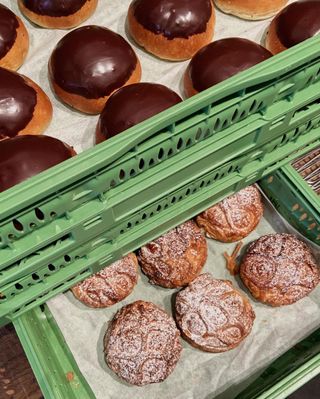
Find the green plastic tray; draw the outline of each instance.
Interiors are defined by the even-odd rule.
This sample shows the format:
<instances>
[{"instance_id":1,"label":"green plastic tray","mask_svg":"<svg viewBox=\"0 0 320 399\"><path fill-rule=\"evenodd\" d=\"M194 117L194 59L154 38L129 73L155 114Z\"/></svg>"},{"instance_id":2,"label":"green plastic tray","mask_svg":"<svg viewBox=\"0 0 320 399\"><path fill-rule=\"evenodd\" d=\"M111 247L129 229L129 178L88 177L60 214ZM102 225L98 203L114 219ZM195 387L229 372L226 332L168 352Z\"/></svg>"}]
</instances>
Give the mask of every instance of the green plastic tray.
<instances>
[{"instance_id":1,"label":"green plastic tray","mask_svg":"<svg viewBox=\"0 0 320 399\"><path fill-rule=\"evenodd\" d=\"M319 144L320 132L320 105L318 100L320 89L320 37L318 36L252 68L146 121L118 136L1 194L0 235L0 324L5 323L38 305L82 279L174 226L193 216L213 203L272 172L293 158L292 154L301 148L305 151Z\"/></svg>"},{"instance_id":2,"label":"green plastic tray","mask_svg":"<svg viewBox=\"0 0 320 399\"><path fill-rule=\"evenodd\" d=\"M78 368L74 359L51 313L45 304L24 314L14 321L14 326L34 371L41 389L46 399L95 399L94 395ZM285 399L290 394L320 372L320 328L311 335L288 351L274 362L255 379L251 384L235 397L230 393L230 399ZM215 397L214 392L211 399Z\"/></svg>"},{"instance_id":3,"label":"green plastic tray","mask_svg":"<svg viewBox=\"0 0 320 399\"><path fill-rule=\"evenodd\" d=\"M320 246L320 197L312 189L292 166L288 164L261 180L260 184L263 189L273 204L282 216L295 228L302 234Z\"/></svg>"}]
</instances>

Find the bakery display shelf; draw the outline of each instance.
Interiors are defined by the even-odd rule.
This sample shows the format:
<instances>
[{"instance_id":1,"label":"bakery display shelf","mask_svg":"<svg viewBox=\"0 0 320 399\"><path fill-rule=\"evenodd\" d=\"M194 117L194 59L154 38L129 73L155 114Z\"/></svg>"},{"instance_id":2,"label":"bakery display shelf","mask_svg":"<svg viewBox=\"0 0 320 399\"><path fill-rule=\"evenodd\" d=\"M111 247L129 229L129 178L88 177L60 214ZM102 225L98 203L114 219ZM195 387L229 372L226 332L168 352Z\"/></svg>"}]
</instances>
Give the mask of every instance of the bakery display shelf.
<instances>
[{"instance_id":1,"label":"bakery display shelf","mask_svg":"<svg viewBox=\"0 0 320 399\"><path fill-rule=\"evenodd\" d=\"M198 213L213 203L270 173L289 160L291 154L319 139L320 103L320 56L319 51L320 37L315 37L252 68L144 122L88 151L2 193L0 223L0 324L6 323L13 317L40 304L79 280L111 263L133 249ZM99 247L102 239L108 249L103 260L86 267L88 247L95 241Z\"/></svg>"},{"instance_id":2,"label":"bakery display shelf","mask_svg":"<svg viewBox=\"0 0 320 399\"><path fill-rule=\"evenodd\" d=\"M126 190L122 189L115 193L114 203L111 196L108 204L116 209L122 199L133 198L143 192L146 200L144 207L128 208L126 222L104 230L102 221L98 236L70 250L68 244L72 237L60 239L43 250L35 253L13 267L2 271L0 317L1 324L4 324L46 301L59 293L64 291L79 281L155 238L177 225L194 216L214 203L263 177L303 153L320 144L320 127L318 118L318 126L299 136L282 147L281 152L276 151L266 152L264 156L258 157L253 153L250 163L245 164L247 158L242 155L215 169L207 171L203 166L209 161L200 158L196 164L190 163L191 167L188 171L189 180L185 181L179 177L180 168L172 169L163 167L162 173L150 171L150 181L142 180ZM166 189L168 181L172 179L172 189ZM183 182L183 185L174 185L174 181ZM243 166L239 169L234 167L235 163ZM301 151L295 150L302 147ZM199 164L199 170L195 167Z\"/></svg>"},{"instance_id":3,"label":"bakery display shelf","mask_svg":"<svg viewBox=\"0 0 320 399\"><path fill-rule=\"evenodd\" d=\"M320 246L320 198L293 167L290 163L275 171L275 172L261 180L260 185L280 214L295 228L302 234Z\"/></svg>"},{"instance_id":4,"label":"bakery display shelf","mask_svg":"<svg viewBox=\"0 0 320 399\"><path fill-rule=\"evenodd\" d=\"M94 395L78 368L74 359L49 309L45 304L30 310L14 320L14 326L43 393L46 399L58 399L71 398L93 399ZM320 328L277 359L268 367L245 389L233 399L284 399L320 372ZM215 397L214 392L211 399Z\"/></svg>"}]
</instances>

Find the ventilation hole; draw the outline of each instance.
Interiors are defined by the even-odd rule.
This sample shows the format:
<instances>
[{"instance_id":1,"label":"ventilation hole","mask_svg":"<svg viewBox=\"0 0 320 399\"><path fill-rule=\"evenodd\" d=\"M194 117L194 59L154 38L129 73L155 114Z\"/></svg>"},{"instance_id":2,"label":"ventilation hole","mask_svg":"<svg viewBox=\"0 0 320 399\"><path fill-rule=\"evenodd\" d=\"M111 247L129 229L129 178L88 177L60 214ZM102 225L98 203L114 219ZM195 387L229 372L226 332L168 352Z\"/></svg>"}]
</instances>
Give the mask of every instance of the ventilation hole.
<instances>
[{"instance_id":1,"label":"ventilation hole","mask_svg":"<svg viewBox=\"0 0 320 399\"><path fill-rule=\"evenodd\" d=\"M29 227L32 229L36 228L36 224L35 223L31 223L30 222Z\"/></svg>"},{"instance_id":2,"label":"ventilation hole","mask_svg":"<svg viewBox=\"0 0 320 399\"><path fill-rule=\"evenodd\" d=\"M260 102L258 106L257 105L257 109L261 109L263 106L264 105L263 102Z\"/></svg>"},{"instance_id":3,"label":"ventilation hole","mask_svg":"<svg viewBox=\"0 0 320 399\"><path fill-rule=\"evenodd\" d=\"M162 159L164 155L164 151L163 148L160 148L158 155L158 159L161 160Z\"/></svg>"},{"instance_id":4,"label":"ventilation hole","mask_svg":"<svg viewBox=\"0 0 320 399\"><path fill-rule=\"evenodd\" d=\"M137 220L135 223L136 226L139 225L139 221Z\"/></svg>"},{"instance_id":5,"label":"ventilation hole","mask_svg":"<svg viewBox=\"0 0 320 399\"><path fill-rule=\"evenodd\" d=\"M220 178L223 178L225 175L225 173L222 173L220 176Z\"/></svg>"},{"instance_id":6,"label":"ventilation hole","mask_svg":"<svg viewBox=\"0 0 320 399\"><path fill-rule=\"evenodd\" d=\"M208 129L207 129L204 134L204 139L208 138L210 134L210 130Z\"/></svg>"},{"instance_id":7,"label":"ventilation hole","mask_svg":"<svg viewBox=\"0 0 320 399\"><path fill-rule=\"evenodd\" d=\"M197 141L199 141L201 138L202 134L202 130L200 129L199 128L196 134L195 139Z\"/></svg>"},{"instance_id":8,"label":"ventilation hole","mask_svg":"<svg viewBox=\"0 0 320 399\"><path fill-rule=\"evenodd\" d=\"M122 168L119 173L119 179L121 180L125 179L125 172Z\"/></svg>"},{"instance_id":9,"label":"ventilation hole","mask_svg":"<svg viewBox=\"0 0 320 399\"><path fill-rule=\"evenodd\" d=\"M15 235L14 234L10 234L9 233L8 238L11 240L15 239Z\"/></svg>"},{"instance_id":10,"label":"ventilation hole","mask_svg":"<svg viewBox=\"0 0 320 399\"><path fill-rule=\"evenodd\" d=\"M171 202L173 205L176 201L176 197L172 197Z\"/></svg>"},{"instance_id":11,"label":"ventilation hole","mask_svg":"<svg viewBox=\"0 0 320 399\"><path fill-rule=\"evenodd\" d=\"M183 196L179 196L178 201L181 201L183 198Z\"/></svg>"},{"instance_id":12,"label":"ventilation hole","mask_svg":"<svg viewBox=\"0 0 320 399\"><path fill-rule=\"evenodd\" d=\"M219 174L216 174L213 179L215 181L219 179Z\"/></svg>"},{"instance_id":13,"label":"ventilation hole","mask_svg":"<svg viewBox=\"0 0 320 399\"><path fill-rule=\"evenodd\" d=\"M320 69L317 71L316 78L320 76Z\"/></svg>"},{"instance_id":14,"label":"ventilation hole","mask_svg":"<svg viewBox=\"0 0 320 399\"><path fill-rule=\"evenodd\" d=\"M150 215L150 217L153 217L154 216L154 212L151 212Z\"/></svg>"},{"instance_id":15,"label":"ventilation hole","mask_svg":"<svg viewBox=\"0 0 320 399\"><path fill-rule=\"evenodd\" d=\"M186 147L190 147L192 144L192 140L189 138L186 143Z\"/></svg>"},{"instance_id":16,"label":"ventilation hole","mask_svg":"<svg viewBox=\"0 0 320 399\"><path fill-rule=\"evenodd\" d=\"M22 290L23 288L23 287L20 283L16 283L15 286L16 289L18 290Z\"/></svg>"},{"instance_id":17,"label":"ventilation hole","mask_svg":"<svg viewBox=\"0 0 320 399\"><path fill-rule=\"evenodd\" d=\"M203 188L205 184L205 181L202 181L200 184L200 188Z\"/></svg>"},{"instance_id":18,"label":"ventilation hole","mask_svg":"<svg viewBox=\"0 0 320 399\"><path fill-rule=\"evenodd\" d=\"M110 187L115 187L116 186L116 182L113 178L113 180L111 180L110 185Z\"/></svg>"},{"instance_id":19,"label":"ventilation hole","mask_svg":"<svg viewBox=\"0 0 320 399\"><path fill-rule=\"evenodd\" d=\"M238 117L239 112L238 109L236 109L233 114L232 117L232 122L236 121Z\"/></svg>"},{"instance_id":20,"label":"ventilation hole","mask_svg":"<svg viewBox=\"0 0 320 399\"><path fill-rule=\"evenodd\" d=\"M311 129L312 125L312 121L309 121L306 127L306 129L307 131Z\"/></svg>"},{"instance_id":21,"label":"ventilation hole","mask_svg":"<svg viewBox=\"0 0 320 399\"><path fill-rule=\"evenodd\" d=\"M167 209L168 208L168 204L165 204L164 207L164 209Z\"/></svg>"},{"instance_id":22,"label":"ventilation hole","mask_svg":"<svg viewBox=\"0 0 320 399\"><path fill-rule=\"evenodd\" d=\"M52 211L50 214L50 216L51 218L55 218L57 216L56 212Z\"/></svg>"},{"instance_id":23,"label":"ventilation hole","mask_svg":"<svg viewBox=\"0 0 320 399\"><path fill-rule=\"evenodd\" d=\"M188 188L185 195L188 196L189 195L191 191L190 188Z\"/></svg>"},{"instance_id":24,"label":"ventilation hole","mask_svg":"<svg viewBox=\"0 0 320 399\"><path fill-rule=\"evenodd\" d=\"M45 273L43 277L46 278L50 275L46 273Z\"/></svg>"},{"instance_id":25,"label":"ventilation hole","mask_svg":"<svg viewBox=\"0 0 320 399\"><path fill-rule=\"evenodd\" d=\"M250 113L254 111L256 107L257 103L256 100L254 100L250 107L249 111Z\"/></svg>"},{"instance_id":26,"label":"ventilation hole","mask_svg":"<svg viewBox=\"0 0 320 399\"><path fill-rule=\"evenodd\" d=\"M177 145L177 149L180 150L182 148L183 144L183 139L181 138L179 138Z\"/></svg>"},{"instance_id":27,"label":"ventilation hole","mask_svg":"<svg viewBox=\"0 0 320 399\"><path fill-rule=\"evenodd\" d=\"M148 216L144 213L142 216L142 220L145 220L147 217Z\"/></svg>"},{"instance_id":28,"label":"ventilation hole","mask_svg":"<svg viewBox=\"0 0 320 399\"><path fill-rule=\"evenodd\" d=\"M49 264L48 267L49 271L55 271L56 269L56 268L53 264Z\"/></svg>"},{"instance_id":29,"label":"ventilation hole","mask_svg":"<svg viewBox=\"0 0 320 399\"><path fill-rule=\"evenodd\" d=\"M36 217L40 220L44 220L45 216L43 212L42 212L40 208L35 208L35 213Z\"/></svg>"},{"instance_id":30,"label":"ventilation hole","mask_svg":"<svg viewBox=\"0 0 320 399\"><path fill-rule=\"evenodd\" d=\"M196 193L197 192L197 188L194 188L192 191L192 193Z\"/></svg>"},{"instance_id":31,"label":"ventilation hole","mask_svg":"<svg viewBox=\"0 0 320 399\"><path fill-rule=\"evenodd\" d=\"M140 159L139 164L139 169L142 170L143 169L145 164L144 159Z\"/></svg>"},{"instance_id":32,"label":"ventilation hole","mask_svg":"<svg viewBox=\"0 0 320 399\"><path fill-rule=\"evenodd\" d=\"M310 85L313 79L313 76L309 77L309 78L306 84L309 85Z\"/></svg>"},{"instance_id":33,"label":"ventilation hole","mask_svg":"<svg viewBox=\"0 0 320 399\"><path fill-rule=\"evenodd\" d=\"M231 165L228 170L227 173L231 173L233 170L233 166Z\"/></svg>"},{"instance_id":34,"label":"ventilation hole","mask_svg":"<svg viewBox=\"0 0 320 399\"><path fill-rule=\"evenodd\" d=\"M129 230L132 226L131 222L128 222L127 227Z\"/></svg>"},{"instance_id":35,"label":"ventilation hole","mask_svg":"<svg viewBox=\"0 0 320 399\"><path fill-rule=\"evenodd\" d=\"M228 121L226 120L223 122L222 129L225 129L228 125Z\"/></svg>"},{"instance_id":36,"label":"ventilation hole","mask_svg":"<svg viewBox=\"0 0 320 399\"><path fill-rule=\"evenodd\" d=\"M241 119L245 117L246 115L246 111L245 110L243 111L242 112L239 119Z\"/></svg>"},{"instance_id":37,"label":"ventilation hole","mask_svg":"<svg viewBox=\"0 0 320 399\"><path fill-rule=\"evenodd\" d=\"M16 230L22 232L23 230L23 226L21 222L20 222L16 219L13 220L13 225Z\"/></svg>"},{"instance_id":38,"label":"ventilation hole","mask_svg":"<svg viewBox=\"0 0 320 399\"><path fill-rule=\"evenodd\" d=\"M40 279L39 275L35 273L32 274L32 279L36 281Z\"/></svg>"},{"instance_id":39,"label":"ventilation hole","mask_svg":"<svg viewBox=\"0 0 320 399\"><path fill-rule=\"evenodd\" d=\"M152 157L149 162L149 166L153 166L154 164L154 160Z\"/></svg>"},{"instance_id":40,"label":"ventilation hole","mask_svg":"<svg viewBox=\"0 0 320 399\"><path fill-rule=\"evenodd\" d=\"M124 234L124 232L126 231L122 230L121 229L120 234Z\"/></svg>"},{"instance_id":41,"label":"ventilation hole","mask_svg":"<svg viewBox=\"0 0 320 399\"><path fill-rule=\"evenodd\" d=\"M173 153L173 150L171 149L169 149L168 154L167 154L169 158Z\"/></svg>"},{"instance_id":42,"label":"ventilation hole","mask_svg":"<svg viewBox=\"0 0 320 399\"><path fill-rule=\"evenodd\" d=\"M209 179L206 183L206 186L208 186L212 183L211 182Z\"/></svg>"},{"instance_id":43,"label":"ventilation hole","mask_svg":"<svg viewBox=\"0 0 320 399\"><path fill-rule=\"evenodd\" d=\"M135 176L136 173L134 169L131 169L130 174L131 177Z\"/></svg>"},{"instance_id":44,"label":"ventilation hole","mask_svg":"<svg viewBox=\"0 0 320 399\"><path fill-rule=\"evenodd\" d=\"M157 210L157 212L160 212L162 208L161 205L158 205Z\"/></svg>"},{"instance_id":45,"label":"ventilation hole","mask_svg":"<svg viewBox=\"0 0 320 399\"><path fill-rule=\"evenodd\" d=\"M285 134L282 138L281 143L282 144L286 142L286 140L287 136Z\"/></svg>"},{"instance_id":46,"label":"ventilation hole","mask_svg":"<svg viewBox=\"0 0 320 399\"><path fill-rule=\"evenodd\" d=\"M75 257L75 260L79 260L80 258L77 254Z\"/></svg>"},{"instance_id":47,"label":"ventilation hole","mask_svg":"<svg viewBox=\"0 0 320 399\"><path fill-rule=\"evenodd\" d=\"M214 125L214 130L218 130L220 127L220 120L218 117Z\"/></svg>"},{"instance_id":48,"label":"ventilation hole","mask_svg":"<svg viewBox=\"0 0 320 399\"><path fill-rule=\"evenodd\" d=\"M67 262L67 263L71 261L71 257L69 255L65 255L64 258L65 262Z\"/></svg>"}]
</instances>

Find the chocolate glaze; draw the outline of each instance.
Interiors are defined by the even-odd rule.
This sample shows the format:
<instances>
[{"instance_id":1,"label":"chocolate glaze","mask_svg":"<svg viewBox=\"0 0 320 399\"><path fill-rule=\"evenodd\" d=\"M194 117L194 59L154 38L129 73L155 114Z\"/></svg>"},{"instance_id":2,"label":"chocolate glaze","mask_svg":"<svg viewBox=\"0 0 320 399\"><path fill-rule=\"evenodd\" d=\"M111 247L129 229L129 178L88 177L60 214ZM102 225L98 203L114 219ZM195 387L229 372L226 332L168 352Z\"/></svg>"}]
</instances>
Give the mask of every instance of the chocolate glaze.
<instances>
[{"instance_id":1,"label":"chocolate glaze","mask_svg":"<svg viewBox=\"0 0 320 399\"><path fill-rule=\"evenodd\" d=\"M62 38L54 50L50 59L49 71L51 79L64 90L71 93L77 94L90 99L97 99L109 95L116 89L122 86L127 82L137 66L137 58L131 46L119 35L106 28L92 25L79 28L72 31Z\"/></svg>"},{"instance_id":2,"label":"chocolate glaze","mask_svg":"<svg viewBox=\"0 0 320 399\"><path fill-rule=\"evenodd\" d=\"M187 38L193 35L206 32L207 24L213 12L211 0L134 0L131 5L134 16L138 22L146 29L156 34L161 34L171 40L175 38Z\"/></svg>"},{"instance_id":3,"label":"chocolate glaze","mask_svg":"<svg viewBox=\"0 0 320 399\"><path fill-rule=\"evenodd\" d=\"M213 42L198 51L189 64L187 71L194 87L198 92L202 91L238 73L251 67L267 59L273 55L270 52L261 46L253 42L246 39L234 38L228 38Z\"/></svg>"},{"instance_id":4,"label":"chocolate glaze","mask_svg":"<svg viewBox=\"0 0 320 399\"><path fill-rule=\"evenodd\" d=\"M6 7L0 3L0 59L4 57L9 51L15 43L17 36L17 31L19 24L16 15L10 10Z\"/></svg>"},{"instance_id":5,"label":"chocolate glaze","mask_svg":"<svg viewBox=\"0 0 320 399\"><path fill-rule=\"evenodd\" d=\"M23 5L28 9L33 12L39 15L54 17L59 17L68 16L74 14L81 9L88 0L56 0L52 1L44 0L22 0Z\"/></svg>"},{"instance_id":6,"label":"chocolate glaze","mask_svg":"<svg viewBox=\"0 0 320 399\"><path fill-rule=\"evenodd\" d=\"M64 143L54 138L46 136L19 136L17 137L0 141L0 192L1 192L39 173L71 157L71 149L67 147Z\"/></svg>"},{"instance_id":7,"label":"chocolate glaze","mask_svg":"<svg viewBox=\"0 0 320 399\"><path fill-rule=\"evenodd\" d=\"M320 33L320 0L300 0L289 5L278 14L275 20L276 31L279 39L283 45L287 48L291 47L299 43Z\"/></svg>"},{"instance_id":8,"label":"chocolate glaze","mask_svg":"<svg viewBox=\"0 0 320 399\"><path fill-rule=\"evenodd\" d=\"M25 128L32 118L37 101L37 93L33 88L29 86L23 77L17 73L8 70L0 67L0 138L8 137L12 137L18 134L21 130Z\"/></svg>"},{"instance_id":9,"label":"chocolate glaze","mask_svg":"<svg viewBox=\"0 0 320 399\"><path fill-rule=\"evenodd\" d=\"M114 136L123 131L149 118L182 101L182 99L174 92L168 88L162 85L149 83L137 83L122 88L110 97L106 104L104 109L101 114L99 121L100 132L107 138Z\"/></svg>"}]
</instances>

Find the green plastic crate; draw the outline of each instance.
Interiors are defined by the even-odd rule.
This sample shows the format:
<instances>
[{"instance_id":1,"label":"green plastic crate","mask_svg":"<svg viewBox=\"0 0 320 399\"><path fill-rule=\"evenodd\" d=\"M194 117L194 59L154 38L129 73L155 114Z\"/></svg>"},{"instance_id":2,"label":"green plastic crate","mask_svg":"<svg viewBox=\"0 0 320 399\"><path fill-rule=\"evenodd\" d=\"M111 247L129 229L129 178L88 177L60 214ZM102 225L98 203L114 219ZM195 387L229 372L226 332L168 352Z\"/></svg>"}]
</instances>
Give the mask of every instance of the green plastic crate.
<instances>
[{"instance_id":1,"label":"green plastic crate","mask_svg":"<svg viewBox=\"0 0 320 399\"><path fill-rule=\"evenodd\" d=\"M288 164L263 179L260 184L270 200L282 216L295 228L302 234L314 242L315 244L320 245L320 198L293 167L291 164Z\"/></svg>"},{"instance_id":2,"label":"green plastic crate","mask_svg":"<svg viewBox=\"0 0 320 399\"><path fill-rule=\"evenodd\" d=\"M307 149L319 145L320 129L320 57L318 36L268 60L132 128L116 137L1 194L0 237L0 324L10 321L62 291L172 227L195 215L213 203L272 172L291 159L293 153L302 148Z\"/></svg>"}]
</instances>

